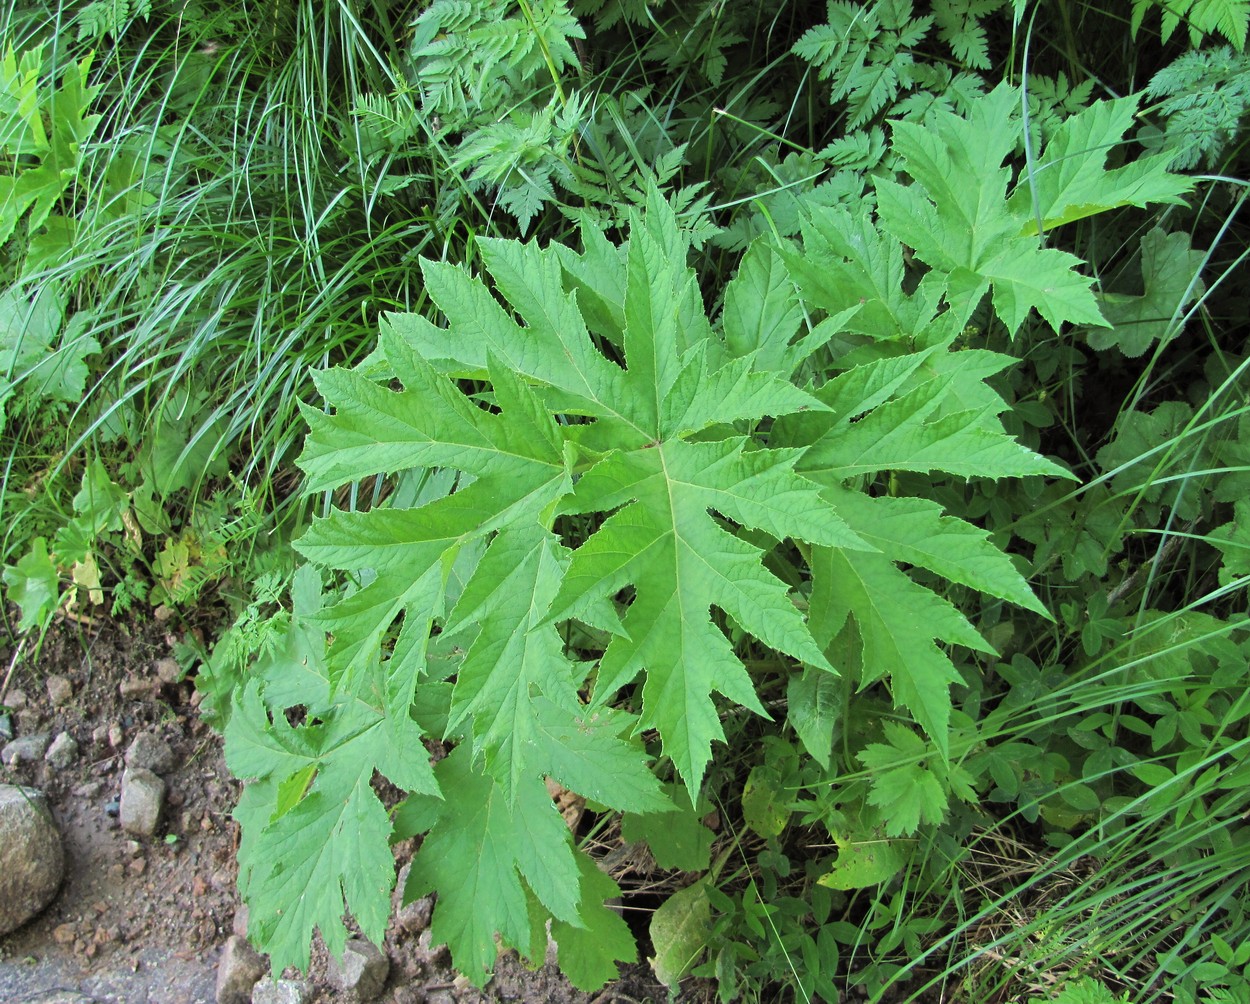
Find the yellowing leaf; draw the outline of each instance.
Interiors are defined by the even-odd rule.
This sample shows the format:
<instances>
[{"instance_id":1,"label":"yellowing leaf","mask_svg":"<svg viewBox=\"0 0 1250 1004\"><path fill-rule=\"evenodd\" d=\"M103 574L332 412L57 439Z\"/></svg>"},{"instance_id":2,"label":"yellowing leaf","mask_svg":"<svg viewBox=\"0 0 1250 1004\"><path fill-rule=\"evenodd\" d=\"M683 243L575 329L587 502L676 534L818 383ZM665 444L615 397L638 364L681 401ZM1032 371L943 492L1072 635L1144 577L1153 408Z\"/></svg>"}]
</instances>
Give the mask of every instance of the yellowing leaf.
<instances>
[{"instance_id":1,"label":"yellowing leaf","mask_svg":"<svg viewBox=\"0 0 1250 1004\"><path fill-rule=\"evenodd\" d=\"M708 898L705 879L671 895L652 915L649 930L652 942L656 949L656 955L649 960L656 975L670 990L675 990L681 978L697 963L705 948L711 931L711 905Z\"/></svg>"}]
</instances>

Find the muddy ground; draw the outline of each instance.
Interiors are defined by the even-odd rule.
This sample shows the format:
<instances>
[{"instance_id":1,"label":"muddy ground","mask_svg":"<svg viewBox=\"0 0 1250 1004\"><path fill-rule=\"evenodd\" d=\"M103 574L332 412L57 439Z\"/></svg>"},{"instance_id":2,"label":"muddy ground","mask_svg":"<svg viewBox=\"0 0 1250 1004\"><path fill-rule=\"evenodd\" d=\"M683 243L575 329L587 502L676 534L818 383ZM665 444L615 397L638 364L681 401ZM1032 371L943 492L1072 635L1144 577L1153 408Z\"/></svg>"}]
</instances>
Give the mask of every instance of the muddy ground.
<instances>
[{"instance_id":1,"label":"muddy ground","mask_svg":"<svg viewBox=\"0 0 1250 1004\"><path fill-rule=\"evenodd\" d=\"M40 916L0 941L0 1003L36 1000L54 990L74 990L102 1004L209 1004L214 1001L218 960L239 908L234 857L239 829L230 817L239 788L225 768L220 738L197 717L193 684L183 679L172 656L174 636L155 623L133 634L114 624L85 625L63 622L52 628L36 662L0 648L0 687L17 735L69 733L78 743L78 757L61 769L43 761L0 767L0 781L43 788L63 834L67 855L65 879L57 898ZM467 985L421 934L425 918L409 913L393 921L384 946L392 964L383 1004L503 1001L608 1004L666 1000L667 995L644 964L625 971L621 982L593 996L576 992L549 965L530 973L514 959L504 959L484 992ZM135 840L122 830L116 815L125 750L143 730L167 742L176 764L165 776L169 791L164 820L151 839ZM309 1004L353 998L328 986L326 952L317 949L309 975Z\"/></svg>"}]
</instances>

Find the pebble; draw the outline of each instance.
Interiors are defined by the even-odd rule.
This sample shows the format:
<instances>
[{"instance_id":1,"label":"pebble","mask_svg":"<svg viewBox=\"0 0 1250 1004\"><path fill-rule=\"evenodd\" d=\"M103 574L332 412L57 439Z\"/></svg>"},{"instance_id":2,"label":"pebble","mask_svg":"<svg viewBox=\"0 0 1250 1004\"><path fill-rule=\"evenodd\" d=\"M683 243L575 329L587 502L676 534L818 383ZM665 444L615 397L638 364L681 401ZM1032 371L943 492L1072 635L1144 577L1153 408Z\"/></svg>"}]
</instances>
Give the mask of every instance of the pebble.
<instances>
[{"instance_id":1,"label":"pebble","mask_svg":"<svg viewBox=\"0 0 1250 1004\"><path fill-rule=\"evenodd\" d=\"M73 790L74 797L89 799L93 798L98 795L103 786L103 782L98 780L94 780L77 785Z\"/></svg>"},{"instance_id":2,"label":"pebble","mask_svg":"<svg viewBox=\"0 0 1250 1004\"><path fill-rule=\"evenodd\" d=\"M8 766L20 763L36 762L42 759L50 743L50 735L46 733L38 733L17 738L6 744L0 752L0 762Z\"/></svg>"},{"instance_id":3,"label":"pebble","mask_svg":"<svg viewBox=\"0 0 1250 1004\"><path fill-rule=\"evenodd\" d=\"M78 756L79 748L77 741L67 732L62 732L57 735L48 748L45 754L45 760L57 769L63 770L69 767Z\"/></svg>"},{"instance_id":4,"label":"pebble","mask_svg":"<svg viewBox=\"0 0 1250 1004\"><path fill-rule=\"evenodd\" d=\"M150 732L141 732L134 739L124 755L125 763L131 767L145 769L162 775L172 770L175 763L173 751L166 742Z\"/></svg>"},{"instance_id":5,"label":"pebble","mask_svg":"<svg viewBox=\"0 0 1250 1004\"><path fill-rule=\"evenodd\" d=\"M434 945L430 929L425 929L419 936L413 952L415 960L420 964L428 968L443 964L449 957L449 948L444 944Z\"/></svg>"},{"instance_id":6,"label":"pebble","mask_svg":"<svg viewBox=\"0 0 1250 1004\"><path fill-rule=\"evenodd\" d=\"M396 917L396 924L400 929L409 934L417 934L427 929L430 925L434 901L433 893L418 899L400 908Z\"/></svg>"},{"instance_id":7,"label":"pebble","mask_svg":"<svg viewBox=\"0 0 1250 1004\"><path fill-rule=\"evenodd\" d=\"M308 984L302 981L282 979L274 980L270 976L265 976L253 987L251 999L252 1004L304 1004L309 994Z\"/></svg>"},{"instance_id":8,"label":"pebble","mask_svg":"<svg viewBox=\"0 0 1250 1004\"><path fill-rule=\"evenodd\" d=\"M390 962L387 956L371 942L363 939L350 939L345 946L342 960L338 960L331 951L327 971L328 982L337 989L344 992L354 991L360 1001L373 1000L382 993L390 970Z\"/></svg>"},{"instance_id":9,"label":"pebble","mask_svg":"<svg viewBox=\"0 0 1250 1004\"><path fill-rule=\"evenodd\" d=\"M26 708L28 703L28 698L24 691L19 689L15 689L8 692L4 702L7 706L14 710L20 710Z\"/></svg>"},{"instance_id":10,"label":"pebble","mask_svg":"<svg viewBox=\"0 0 1250 1004\"><path fill-rule=\"evenodd\" d=\"M123 699L137 699L149 695L154 689L152 681L132 676L128 677L119 684L119 693Z\"/></svg>"},{"instance_id":11,"label":"pebble","mask_svg":"<svg viewBox=\"0 0 1250 1004\"><path fill-rule=\"evenodd\" d=\"M0 712L0 742L7 742L11 740L15 737L15 728L11 714L4 712Z\"/></svg>"},{"instance_id":12,"label":"pebble","mask_svg":"<svg viewBox=\"0 0 1250 1004\"><path fill-rule=\"evenodd\" d=\"M58 675L49 675L46 679L45 684L51 704L55 707L59 707L69 703L73 696L73 688L71 683L66 677Z\"/></svg>"},{"instance_id":13,"label":"pebble","mask_svg":"<svg viewBox=\"0 0 1250 1004\"><path fill-rule=\"evenodd\" d=\"M183 672L177 661L171 658L159 659L155 664L156 675L162 684L175 685L180 682L183 676Z\"/></svg>"},{"instance_id":14,"label":"pebble","mask_svg":"<svg viewBox=\"0 0 1250 1004\"><path fill-rule=\"evenodd\" d=\"M265 962L245 939L232 935L225 943L218 966L216 984L216 1004L248 1004L252 999L253 987L265 971Z\"/></svg>"},{"instance_id":15,"label":"pebble","mask_svg":"<svg viewBox=\"0 0 1250 1004\"><path fill-rule=\"evenodd\" d=\"M164 806L166 783L158 776L145 768L127 767L123 773L119 812L121 826L128 833L141 837L149 837L153 835L160 821Z\"/></svg>"},{"instance_id":16,"label":"pebble","mask_svg":"<svg viewBox=\"0 0 1250 1004\"><path fill-rule=\"evenodd\" d=\"M124 734L120 723L114 722L108 726L107 737L109 745L116 750L121 746L124 739Z\"/></svg>"},{"instance_id":17,"label":"pebble","mask_svg":"<svg viewBox=\"0 0 1250 1004\"><path fill-rule=\"evenodd\" d=\"M7 934L38 914L51 902L60 886L64 872L64 851L59 830L47 806L46 796L38 789L0 784L0 936Z\"/></svg>"}]
</instances>

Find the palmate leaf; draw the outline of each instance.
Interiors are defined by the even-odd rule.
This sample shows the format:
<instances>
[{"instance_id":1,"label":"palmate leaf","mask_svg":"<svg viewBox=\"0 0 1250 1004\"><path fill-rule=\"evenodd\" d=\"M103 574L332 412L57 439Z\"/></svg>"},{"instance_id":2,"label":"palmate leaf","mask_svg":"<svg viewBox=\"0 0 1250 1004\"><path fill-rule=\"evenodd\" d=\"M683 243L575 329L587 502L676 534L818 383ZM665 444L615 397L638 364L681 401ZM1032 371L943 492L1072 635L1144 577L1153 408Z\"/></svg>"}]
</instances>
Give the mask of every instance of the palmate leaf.
<instances>
[{"instance_id":1,"label":"palmate leaf","mask_svg":"<svg viewBox=\"0 0 1250 1004\"><path fill-rule=\"evenodd\" d=\"M989 649L956 607L900 570L902 563L1040 611L1022 578L981 532L924 501L855 495L863 479L888 469L992 477L1064 473L1005 436L997 417L1007 406L985 381L1006 363L992 352L950 351L960 325L930 283L900 305L899 250L880 241L876 263L855 279L876 304L819 302L832 287L805 275L792 286L792 258L758 244L726 291L720 331L709 320L674 211L653 189L620 249L587 224L582 250L481 239L482 278L441 263L422 262L426 288L448 327L414 316L389 316L369 369L326 371L317 380L330 410L305 409L310 430L300 462L314 491L419 468L443 467L442 492L361 512L330 511L296 543L308 560L348 575L354 585L335 602L299 618L325 668L306 698L272 680L240 697L233 763L256 781L245 803L247 883L289 959L296 940L338 924L344 904L374 933L378 890L387 884L375 849L383 829L368 790L373 767L415 792L395 824L402 835L428 831L408 891L438 889L433 936L450 944L457 966L483 979L501 942L532 956L543 951L548 925L583 984L604 980L627 951L624 930L601 903L614 889L579 859L541 781L544 776L637 819L664 818L672 803L649 768L639 735L653 730L695 803L716 741L724 737L716 695L764 715L751 674L731 638L747 633L785 669L802 672L814 699L804 741L821 744L830 703L815 674L831 677L830 643L850 623L863 648L861 685L883 682L942 750L956 670L943 646ZM792 381L812 352L857 323L872 345L822 388L802 389ZM414 714L456 748L433 772L446 801L434 794ZM349 822L361 825L373 849L355 878L346 877ZM844 219L831 226L823 260L832 262L855 241ZM812 566L783 581L774 570L782 553L812 554ZM805 333L795 295L814 300L828 318ZM261 852L277 854L287 885L261 878L256 863ZM306 706L306 724L290 727L283 713L296 701ZM810 622L793 590L811 575ZM616 701L640 681L638 713ZM398 744L422 765L391 762Z\"/></svg>"},{"instance_id":2,"label":"palmate leaf","mask_svg":"<svg viewBox=\"0 0 1250 1004\"><path fill-rule=\"evenodd\" d=\"M436 796L440 793L416 725L407 713L413 680L386 678L375 654L370 674L358 677L359 690L332 695L325 663L325 635L310 624L320 602L319 587L305 576L297 586L297 606L283 648L260 662L252 679L236 693L234 710L225 732L227 762L234 776L251 780L234 815L243 826L239 884L249 908L249 937L265 947L277 972L289 965L308 967L310 939L318 929L330 950L340 954L348 934L341 919L346 906L365 935L379 944L385 933L394 878L388 813L371 787L375 770L409 790ZM306 721L297 727L288 723L284 712L298 705ZM400 716L390 711L397 703L404 709Z\"/></svg>"},{"instance_id":3,"label":"palmate leaf","mask_svg":"<svg viewBox=\"0 0 1250 1004\"><path fill-rule=\"evenodd\" d=\"M599 695L610 694L645 670L642 726L658 728L668 754L693 792L699 786L713 740L724 738L710 692L716 691L762 714L751 680L723 633L708 617L713 604L770 647L802 661L828 666L781 582L763 567L759 550L721 527L708 510L770 533L854 548L866 546L820 500L816 486L793 473L794 452L765 450L743 453L743 442L691 443L677 440L632 452L612 454L583 477L567 507L571 511L604 511L625 504L577 552L552 607L551 618L577 618L587 605L633 583L637 594L624 619L626 634L611 640L600 667Z\"/></svg>"},{"instance_id":4,"label":"palmate leaf","mask_svg":"<svg viewBox=\"0 0 1250 1004\"><path fill-rule=\"evenodd\" d=\"M1021 174L1009 199L1012 171L1003 164L1018 144L1023 126L1018 119L1019 94L1003 84L977 103L967 119L945 111L936 114L923 125L895 122L892 142L914 184L908 187L886 179L877 180L879 218L885 229L945 279L947 301L963 323L989 290L999 317L1014 335L1033 308L1055 329L1065 322L1106 327L1091 290L1093 280L1074 271L1080 261L1068 253L1040 246L1035 235L1043 230L1118 207L1177 202L1193 181L1167 172L1168 154L1141 158L1122 168L1106 168L1108 149L1120 143L1135 114L1137 98L1096 103L1066 121L1051 140L1035 168Z\"/></svg>"},{"instance_id":5,"label":"palmate leaf","mask_svg":"<svg viewBox=\"0 0 1250 1004\"><path fill-rule=\"evenodd\" d=\"M1009 558L980 529L943 513L936 503L916 498L874 497L858 490L860 479L894 471L943 472L962 477L1071 476L1006 435L998 418L1008 405L985 381L1013 361L1008 357L980 350L952 351L951 310L925 320L922 310L939 306L921 290L912 296L883 278L899 266L887 239L877 238L869 260L877 262L878 277L862 271L857 286L874 297L853 320L872 341L877 357L852 365L814 393L826 408L783 417L774 424L770 443L803 449L794 470L821 485L823 500L870 550L821 547L812 548L809 616L812 633L827 652L853 620L846 636L862 650L854 662L862 666L861 687L884 680L898 707L905 708L944 753L951 706L949 687L962 679L945 646L953 645L988 652L987 644L952 602L913 580L898 565L923 568L943 578L1047 615ZM789 687L798 707L797 730L813 755L826 756L831 701L808 671ZM817 257L838 269L838 259L862 246L854 220L837 211L816 213L803 235L817 247ZM800 287L808 305L831 312L845 307L846 291L808 270ZM925 348L906 350L920 330L926 330ZM848 262L840 274L855 275L855 265Z\"/></svg>"}]
</instances>

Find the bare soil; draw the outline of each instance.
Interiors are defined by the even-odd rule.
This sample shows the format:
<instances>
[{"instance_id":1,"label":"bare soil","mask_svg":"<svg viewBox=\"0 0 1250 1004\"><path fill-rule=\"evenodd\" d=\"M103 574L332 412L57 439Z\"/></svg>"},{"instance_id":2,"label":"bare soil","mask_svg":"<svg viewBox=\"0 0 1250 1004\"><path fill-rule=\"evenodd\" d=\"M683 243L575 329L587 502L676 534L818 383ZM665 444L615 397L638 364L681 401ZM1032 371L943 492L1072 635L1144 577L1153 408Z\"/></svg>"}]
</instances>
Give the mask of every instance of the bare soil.
<instances>
[{"instance_id":1,"label":"bare soil","mask_svg":"<svg viewBox=\"0 0 1250 1004\"><path fill-rule=\"evenodd\" d=\"M0 941L0 1002L35 1000L53 990L77 991L102 1004L209 1004L214 1001L217 963L240 906L235 883L238 826L230 817L240 788L225 769L220 738L196 715L193 683L181 679L171 653L175 638L155 623L136 630L106 621L96 625L58 624L50 631L36 663L0 650L0 699L17 708L13 723L18 735L68 732L80 746L76 761L60 770L43 761L0 768L0 781L43 788L63 832L67 861L64 883L56 899L41 915ZM531 973L514 958L503 958L492 981L482 992L465 983L421 934L423 921L410 913L393 921L384 946L392 965L383 1004L419 1004L423 1001L510 1001L567 1004L660 1001L668 996L643 964L626 970L621 981L595 996L571 989L551 964ZM169 791L164 822L152 838L138 842L121 830L116 814L124 752L143 730L157 735L173 748L177 766L165 775ZM327 953L316 945L309 975L311 1004L349 998L327 986ZM67 680L64 685L47 686L50 676ZM3 673L14 668L5 690Z\"/></svg>"}]
</instances>

